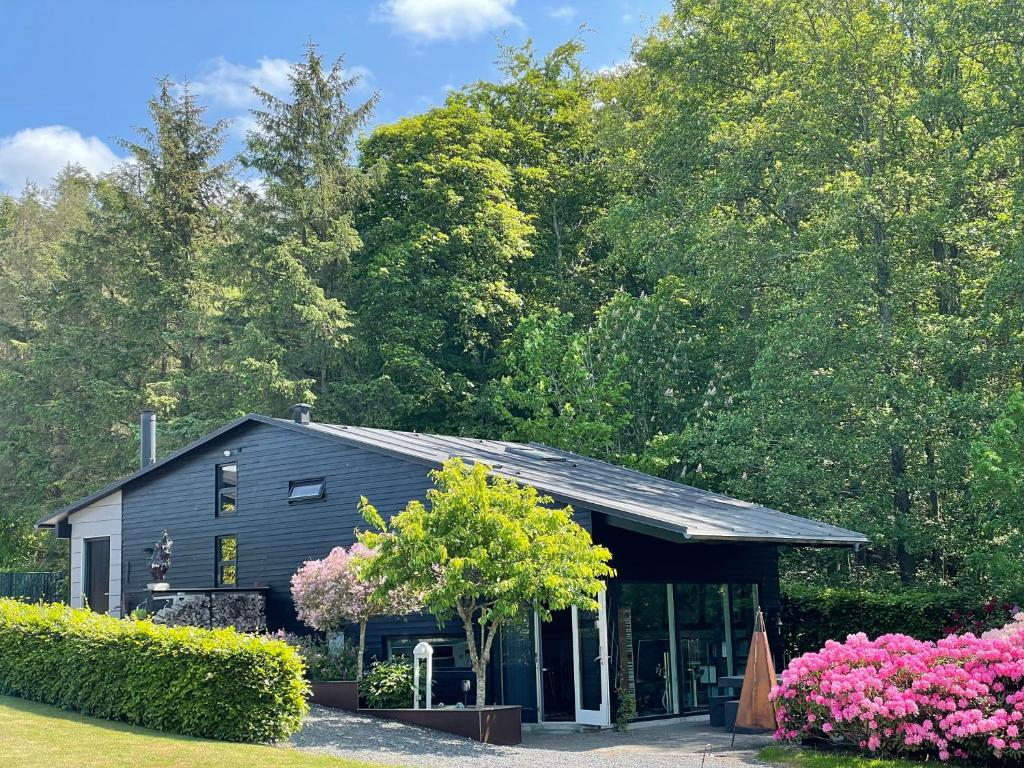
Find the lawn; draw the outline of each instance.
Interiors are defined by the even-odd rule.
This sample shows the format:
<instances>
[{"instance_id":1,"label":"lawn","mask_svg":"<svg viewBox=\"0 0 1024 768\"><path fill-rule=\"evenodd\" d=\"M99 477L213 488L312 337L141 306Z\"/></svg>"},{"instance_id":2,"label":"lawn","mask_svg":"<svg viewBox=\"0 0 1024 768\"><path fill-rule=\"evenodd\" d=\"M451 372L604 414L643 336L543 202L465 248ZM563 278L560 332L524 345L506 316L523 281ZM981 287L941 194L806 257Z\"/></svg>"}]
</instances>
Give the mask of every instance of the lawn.
<instances>
[{"instance_id":1,"label":"lawn","mask_svg":"<svg viewBox=\"0 0 1024 768\"><path fill-rule=\"evenodd\" d=\"M0 765L21 768L132 768L141 764L163 768L348 768L381 768L371 764L311 754L283 747L226 743L180 736L83 716L19 699L0 696Z\"/></svg>"},{"instance_id":2,"label":"lawn","mask_svg":"<svg viewBox=\"0 0 1024 768\"><path fill-rule=\"evenodd\" d=\"M770 746L762 749L757 756L764 762L796 768L921 768L926 765L936 765L936 763L927 764L913 761L894 759L875 758L840 752L828 752L778 746Z\"/></svg>"}]
</instances>

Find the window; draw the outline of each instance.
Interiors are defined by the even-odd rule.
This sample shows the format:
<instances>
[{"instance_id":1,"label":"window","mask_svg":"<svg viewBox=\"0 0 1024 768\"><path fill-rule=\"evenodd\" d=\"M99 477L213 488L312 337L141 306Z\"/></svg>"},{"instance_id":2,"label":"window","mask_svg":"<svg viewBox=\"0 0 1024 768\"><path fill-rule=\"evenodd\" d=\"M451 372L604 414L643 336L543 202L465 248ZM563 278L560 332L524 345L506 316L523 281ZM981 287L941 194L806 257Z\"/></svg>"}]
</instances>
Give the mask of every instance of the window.
<instances>
[{"instance_id":1,"label":"window","mask_svg":"<svg viewBox=\"0 0 1024 768\"><path fill-rule=\"evenodd\" d=\"M218 465L216 469L216 514L220 516L233 514L237 508L237 467L236 463Z\"/></svg>"},{"instance_id":2,"label":"window","mask_svg":"<svg viewBox=\"0 0 1024 768\"><path fill-rule=\"evenodd\" d=\"M237 537L233 535L218 536L215 541L216 561L216 583L218 587L231 587L237 585Z\"/></svg>"},{"instance_id":3,"label":"window","mask_svg":"<svg viewBox=\"0 0 1024 768\"><path fill-rule=\"evenodd\" d=\"M289 482L289 492L288 497L289 503L301 501L316 500L323 499L325 492L325 478L319 478L317 479L309 479Z\"/></svg>"},{"instance_id":4,"label":"window","mask_svg":"<svg viewBox=\"0 0 1024 768\"><path fill-rule=\"evenodd\" d=\"M468 644L465 638L460 636L436 636L423 638L397 637L388 639L388 658L403 656L409 659L413 659L413 650L420 641L428 642L433 648L433 669L471 669L471 662L468 650Z\"/></svg>"}]
</instances>

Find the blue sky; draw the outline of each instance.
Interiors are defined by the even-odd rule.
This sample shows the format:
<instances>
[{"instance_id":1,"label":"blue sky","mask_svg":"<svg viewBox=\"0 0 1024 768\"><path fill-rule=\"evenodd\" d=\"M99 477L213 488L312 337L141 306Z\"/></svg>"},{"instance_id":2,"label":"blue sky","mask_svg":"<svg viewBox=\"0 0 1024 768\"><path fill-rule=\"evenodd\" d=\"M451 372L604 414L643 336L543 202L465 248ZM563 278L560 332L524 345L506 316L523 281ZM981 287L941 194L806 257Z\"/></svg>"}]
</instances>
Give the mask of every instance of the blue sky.
<instances>
[{"instance_id":1,"label":"blue sky","mask_svg":"<svg viewBox=\"0 0 1024 768\"><path fill-rule=\"evenodd\" d=\"M495 61L499 41L516 45L531 37L542 52L575 35L587 45L586 64L597 69L627 60L632 41L669 8L669 0L403 0L281 2L226 0L176 0L172 3L39 1L0 0L0 192L18 192L28 179L42 185L70 160L97 172L107 170L123 153L115 140L132 136L132 127L147 124L146 103L161 76L188 82L209 109L209 117L235 119L230 149L236 149L252 104L248 86L254 82L273 92L285 89L288 63L301 56L307 40L313 39L329 59L343 54L347 68L364 75L363 97L376 90L382 98L373 121L387 122L443 102L446 89L496 76Z\"/></svg>"}]
</instances>

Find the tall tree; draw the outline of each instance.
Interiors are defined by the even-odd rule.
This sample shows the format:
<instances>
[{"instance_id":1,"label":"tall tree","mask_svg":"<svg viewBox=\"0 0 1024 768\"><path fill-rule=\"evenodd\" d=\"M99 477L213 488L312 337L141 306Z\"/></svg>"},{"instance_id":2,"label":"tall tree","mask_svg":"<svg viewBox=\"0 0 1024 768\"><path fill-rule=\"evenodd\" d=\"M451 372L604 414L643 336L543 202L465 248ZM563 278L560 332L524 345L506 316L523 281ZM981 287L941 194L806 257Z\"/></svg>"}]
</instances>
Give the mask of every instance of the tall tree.
<instances>
[{"instance_id":1,"label":"tall tree","mask_svg":"<svg viewBox=\"0 0 1024 768\"><path fill-rule=\"evenodd\" d=\"M580 60L584 46L575 40L557 46L544 56L538 56L532 43L502 49L499 60L502 77L497 82L480 81L451 96L452 101L462 101L488 115L492 124L510 135L501 159L513 174L512 196L518 208L530 218L534 229L528 239L533 256L528 267L514 274L514 286L524 298L528 312L553 309L577 314L582 322L624 282L631 282L630 271L610 259L609 246L599 223L605 212L611 189L610 166L615 160L602 148L594 115L598 100L596 75L586 70Z\"/></svg>"},{"instance_id":2,"label":"tall tree","mask_svg":"<svg viewBox=\"0 0 1024 768\"><path fill-rule=\"evenodd\" d=\"M294 65L289 75L291 94L283 99L256 88L264 107L253 112L255 127L248 135L243 164L259 174L261 191L251 198L236 261L249 282L245 305L235 308L252 335L277 348L284 365L315 381L326 413L336 412L339 406L330 400L332 375L342 364L341 352L348 340L349 312L345 304L348 297L350 257L363 244L354 224L355 209L367 199L375 177L373 169L360 169L353 158L354 140L369 118L378 98L375 94L354 108L347 101L360 83L360 76L348 76L340 59L327 68L315 46L310 43L304 60ZM263 299L251 304L254 293Z\"/></svg>"},{"instance_id":3,"label":"tall tree","mask_svg":"<svg viewBox=\"0 0 1024 768\"><path fill-rule=\"evenodd\" d=\"M133 466L137 451L133 428L140 404L156 405L170 418L165 433L173 442L176 426L188 433L205 395L194 388L194 375L206 368L207 333L212 315L209 258L218 238L220 205L226 189L229 167L217 161L223 126L205 126L201 110L187 92L178 96L172 83L163 81L149 108L154 127L141 130L140 142L124 144L134 160L96 184L88 218L60 248L49 287L39 301L46 301L46 325L22 348L20 358L3 371L3 455L10 460L1 476L4 497L18 500L8 507L24 537L42 510L124 473Z\"/></svg>"},{"instance_id":4,"label":"tall tree","mask_svg":"<svg viewBox=\"0 0 1024 768\"><path fill-rule=\"evenodd\" d=\"M464 431L476 430L479 392L492 375L500 345L522 317L524 298L514 289L515 276L525 269L531 254L528 239L533 231L529 219L512 200L514 176L500 158L507 152L510 134L493 126L488 115L455 100L447 106L377 129L364 145L361 159L365 168L382 168L382 184L362 217L365 245L355 264L359 373L346 391L347 419L384 425Z\"/></svg>"},{"instance_id":5,"label":"tall tree","mask_svg":"<svg viewBox=\"0 0 1024 768\"><path fill-rule=\"evenodd\" d=\"M613 85L602 116L609 140L629 162L622 196L608 218L616 248L634 254L653 278L677 273L700 305L719 373L706 407L693 415L687 447L708 472L704 482L784 508L856 526L872 535L872 555L910 582L922 571L953 577L964 552L956 512L964 508L966 450L994 395L1019 373L1019 364L995 346L984 301L1011 230L998 226L1013 204L1020 173L1019 133L1011 127L1021 114L1016 86L1004 76L1020 54L1013 44L1022 25L1018 9L980 4L862 0L841 5L764 0L746 3L686 1L676 3L674 12L637 51L637 66Z\"/></svg>"}]
</instances>

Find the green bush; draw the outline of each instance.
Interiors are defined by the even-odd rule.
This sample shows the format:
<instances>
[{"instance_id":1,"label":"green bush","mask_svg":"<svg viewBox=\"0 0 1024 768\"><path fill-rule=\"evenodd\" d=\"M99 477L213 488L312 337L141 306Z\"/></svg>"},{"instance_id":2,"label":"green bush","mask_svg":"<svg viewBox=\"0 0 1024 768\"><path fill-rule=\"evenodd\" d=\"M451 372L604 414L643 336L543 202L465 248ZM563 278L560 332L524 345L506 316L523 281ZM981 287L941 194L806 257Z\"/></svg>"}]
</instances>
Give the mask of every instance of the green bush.
<instances>
[{"instance_id":1,"label":"green bush","mask_svg":"<svg viewBox=\"0 0 1024 768\"><path fill-rule=\"evenodd\" d=\"M977 593L958 590L908 590L893 592L878 592L856 589L822 588L788 585L783 590L783 636L786 652L790 656L818 650L830 639L843 641L848 635L863 632L873 639L883 634L896 633L905 634L921 640L935 640L953 632L980 631L1005 624L1017 608L1013 601L1001 601L982 596Z\"/></svg>"},{"instance_id":2,"label":"green bush","mask_svg":"<svg viewBox=\"0 0 1024 768\"><path fill-rule=\"evenodd\" d=\"M307 679L312 682L333 681L350 681L356 679L357 659L357 649L350 645L340 645L327 641L321 637L312 635L299 635L280 631L269 635L270 638L280 640L296 648L302 658L305 665Z\"/></svg>"},{"instance_id":3,"label":"green bush","mask_svg":"<svg viewBox=\"0 0 1024 768\"><path fill-rule=\"evenodd\" d=\"M104 718L177 733L233 741L260 742L285 739L297 730L307 709L303 664L295 649L282 642L241 634L231 629L207 630L186 627L170 628L132 619L122 620L60 605L31 605L0 598L0 692Z\"/></svg>"},{"instance_id":4,"label":"green bush","mask_svg":"<svg viewBox=\"0 0 1024 768\"><path fill-rule=\"evenodd\" d=\"M375 661L370 670L364 677L360 690L365 696L368 707L377 709L398 708L408 708L412 706L413 679L413 668L410 662L403 657L387 661Z\"/></svg>"}]
</instances>

